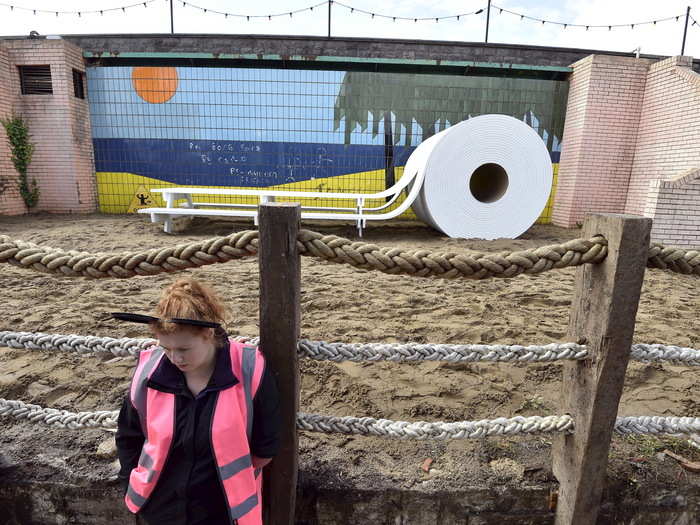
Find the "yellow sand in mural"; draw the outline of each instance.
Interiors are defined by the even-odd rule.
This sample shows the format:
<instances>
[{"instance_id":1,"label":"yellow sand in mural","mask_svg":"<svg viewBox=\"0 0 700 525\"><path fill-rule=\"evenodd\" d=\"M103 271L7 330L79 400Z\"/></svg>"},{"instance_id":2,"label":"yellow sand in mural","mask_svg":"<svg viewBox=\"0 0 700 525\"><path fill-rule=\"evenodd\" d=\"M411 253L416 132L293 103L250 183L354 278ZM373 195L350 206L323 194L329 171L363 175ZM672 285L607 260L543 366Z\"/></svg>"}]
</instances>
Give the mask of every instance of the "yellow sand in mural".
<instances>
[{"instance_id":1,"label":"yellow sand in mural","mask_svg":"<svg viewBox=\"0 0 700 525\"><path fill-rule=\"evenodd\" d=\"M147 190L179 186L175 184L130 173L116 172L96 172L100 209L104 213L129 213L145 207L164 207L165 203L159 193L149 193ZM332 192L357 192L358 180L362 181L363 189L367 194L384 190L385 179L384 170L374 170L369 172L356 173L334 177L292 183L269 187L269 189ZM353 207L355 203L351 200L323 199L298 199L302 205L319 206ZM553 200L556 190L558 174L558 164L554 164L553 186L548 203L536 223L546 224L551 222ZM213 195L198 199L208 202L255 204L259 201L254 197L233 197ZM381 199L368 200L366 206L379 206L384 203ZM407 219L416 218L410 209L399 217ZM138 195L146 196L151 202L146 206L140 205L141 200ZM397 180L403 175L403 167L395 167ZM193 185L193 187L218 188L214 186ZM402 198L393 206L396 206L404 199Z\"/></svg>"}]
</instances>

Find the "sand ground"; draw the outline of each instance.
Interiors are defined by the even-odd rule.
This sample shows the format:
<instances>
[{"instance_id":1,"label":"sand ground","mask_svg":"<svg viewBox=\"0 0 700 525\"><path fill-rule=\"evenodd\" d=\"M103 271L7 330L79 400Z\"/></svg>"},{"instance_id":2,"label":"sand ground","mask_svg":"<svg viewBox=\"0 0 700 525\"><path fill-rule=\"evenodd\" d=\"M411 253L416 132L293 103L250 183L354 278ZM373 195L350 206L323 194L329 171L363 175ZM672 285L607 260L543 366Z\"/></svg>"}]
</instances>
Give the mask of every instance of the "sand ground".
<instances>
[{"instance_id":1,"label":"sand ground","mask_svg":"<svg viewBox=\"0 0 700 525\"><path fill-rule=\"evenodd\" d=\"M353 342L544 343L565 341L575 271L570 269L504 280L469 281L410 278L302 259L302 336L310 339ZM464 420L517 415L556 414L561 387L559 365L461 364L323 363L302 361L302 411L411 420ZM302 433L300 442L303 466L332 473L331 484L367 479L396 486L452 486L479 483L541 482L551 479L548 438L437 442L413 442ZM95 280L63 278L3 265L0 269L0 330L126 337L149 337L139 325L120 324L109 318L109 311L150 312L162 288L177 276ZM135 360L0 349L0 397L69 410L117 409L128 387ZM174 238L140 216L40 216L0 218L0 234L64 249L112 252L170 245L251 228L249 223L197 222ZM0 436L6 462L32 465L39 478L62 464L65 476L100 477L114 473L113 456L97 453L97 446L107 447L112 435L101 431L73 432L3 419ZM645 278L634 341L700 347L698 278L649 269ZM698 371L691 368L633 363L629 366L620 415L700 415ZM577 237L580 231L537 225L517 240L478 241L450 239L418 223L369 227L364 239L378 244L441 251L501 251L545 245ZM186 272L213 285L230 305L235 315L228 327L231 334L257 335L258 267L255 257ZM671 446L697 461L700 457L681 440L615 439L611 467L614 474L639 479L661 475L695 484L699 480L670 460L661 461L656 452ZM326 222L313 228L353 238L357 235L351 226L329 227ZM427 457L434 460L429 474L419 468Z\"/></svg>"}]
</instances>

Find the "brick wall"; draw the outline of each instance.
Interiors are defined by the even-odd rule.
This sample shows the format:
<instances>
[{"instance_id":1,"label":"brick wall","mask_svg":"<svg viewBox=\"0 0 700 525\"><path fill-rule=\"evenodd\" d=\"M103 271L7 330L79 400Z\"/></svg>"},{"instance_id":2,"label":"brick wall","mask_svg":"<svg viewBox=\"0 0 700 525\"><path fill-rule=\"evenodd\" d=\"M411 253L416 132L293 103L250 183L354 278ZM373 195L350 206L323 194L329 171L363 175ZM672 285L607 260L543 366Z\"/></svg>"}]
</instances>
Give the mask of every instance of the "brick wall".
<instances>
[{"instance_id":1,"label":"brick wall","mask_svg":"<svg viewBox=\"0 0 700 525\"><path fill-rule=\"evenodd\" d=\"M36 210L65 213L78 212L90 212L96 209L96 195L93 154L87 99L79 99L74 96L72 69L85 70L80 49L65 40L21 40L7 40L3 42L10 66L1 78L10 80L2 84L9 86L12 111L25 117L36 149L27 175L36 179L41 193ZM52 79L53 95L21 95L17 65L43 65L50 64Z\"/></svg>"},{"instance_id":2,"label":"brick wall","mask_svg":"<svg viewBox=\"0 0 700 525\"><path fill-rule=\"evenodd\" d=\"M640 215L645 213L648 202L650 183L655 180L668 180L687 170L700 167L700 76L690 69L692 62L689 57L673 57L652 65L649 71L640 122L637 144L627 197L625 212Z\"/></svg>"},{"instance_id":3,"label":"brick wall","mask_svg":"<svg viewBox=\"0 0 700 525\"><path fill-rule=\"evenodd\" d=\"M26 213L26 209L19 193L17 181L18 175L10 159L11 154L4 127L0 126L0 215L14 215ZM11 82L3 81L0 84L0 119L6 119L11 117L13 104L13 87ZM0 79L9 79L14 66L10 64L8 53L0 42Z\"/></svg>"},{"instance_id":4,"label":"brick wall","mask_svg":"<svg viewBox=\"0 0 700 525\"><path fill-rule=\"evenodd\" d=\"M687 248L700 248L700 167L685 172L670 180L655 179L650 182L645 208L644 215L653 219L653 224L651 236L653 241L672 246Z\"/></svg>"},{"instance_id":5,"label":"brick wall","mask_svg":"<svg viewBox=\"0 0 700 525\"><path fill-rule=\"evenodd\" d=\"M625 208L627 188L632 168L647 74L651 61L646 59L592 55L573 64L564 132L563 146L559 168L559 179L552 220L555 225L571 227L583 221L587 213L598 212L620 212Z\"/></svg>"}]
</instances>

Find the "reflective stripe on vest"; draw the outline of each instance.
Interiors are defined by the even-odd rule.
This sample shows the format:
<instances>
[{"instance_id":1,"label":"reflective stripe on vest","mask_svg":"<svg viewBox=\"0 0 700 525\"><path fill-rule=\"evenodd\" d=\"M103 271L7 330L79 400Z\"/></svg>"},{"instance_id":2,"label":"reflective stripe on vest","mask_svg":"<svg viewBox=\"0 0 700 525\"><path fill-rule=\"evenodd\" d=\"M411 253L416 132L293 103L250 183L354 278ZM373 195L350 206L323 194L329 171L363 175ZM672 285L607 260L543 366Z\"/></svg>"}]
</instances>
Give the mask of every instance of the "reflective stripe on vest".
<instances>
[{"instance_id":1,"label":"reflective stripe on vest","mask_svg":"<svg viewBox=\"0 0 700 525\"><path fill-rule=\"evenodd\" d=\"M231 344L231 362L234 375L241 379L241 383L232 388L226 389L219 392L212 420L211 442L220 478L226 498L231 520L238 520L239 525L255 525L262 524L261 490L262 486L262 477L257 476L252 466L249 445L253 420L253 397L259 386L264 367L264 361L259 351L254 347L235 343Z\"/></svg>"},{"instance_id":2,"label":"reflective stripe on vest","mask_svg":"<svg viewBox=\"0 0 700 525\"><path fill-rule=\"evenodd\" d=\"M238 525L262 525L261 493L262 481L259 469L253 469L249 443L252 432L253 398L258 389L264 368L264 359L256 348L231 341L229 348L232 370L239 383L218 392L211 423L211 444L231 520L238 520ZM142 352L132 384L131 393L132 404L139 413L146 438L137 467L132 470L125 501L130 511L136 513L143 507L156 486L172 444L175 421L175 395L147 387L147 381L164 355L162 349L156 347Z\"/></svg>"}]
</instances>

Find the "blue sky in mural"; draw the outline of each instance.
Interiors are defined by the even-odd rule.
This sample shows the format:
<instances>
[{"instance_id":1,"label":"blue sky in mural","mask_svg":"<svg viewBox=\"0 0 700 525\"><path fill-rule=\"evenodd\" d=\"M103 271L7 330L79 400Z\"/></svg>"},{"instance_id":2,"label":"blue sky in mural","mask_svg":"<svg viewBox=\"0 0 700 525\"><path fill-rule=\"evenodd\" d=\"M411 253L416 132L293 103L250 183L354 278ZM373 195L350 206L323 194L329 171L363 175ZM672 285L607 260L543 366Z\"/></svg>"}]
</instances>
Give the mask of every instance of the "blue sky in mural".
<instances>
[{"instance_id":1,"label":"blue sky in mural","mask_svg":"<svg viewBox=\"0 0 700 525\"><path fill-rule=\"evenodd\" d=\"M179 81L176 93L167 103L155 104L144 101L134 90L131 79L131 67L100 67L88 69L88 88L91 112L93 136L98 138L218 140L249 140L280 142L304 142L344 144L344 124L335 131L333 121L334 105L345 71L314 71L231 68L177 68ZM375 137L357 127L352 136L352 144L384 145L383 124L380 124L380 132ZM415 125L414 136L419 132Z\"/></svg>"}]
</instances>

